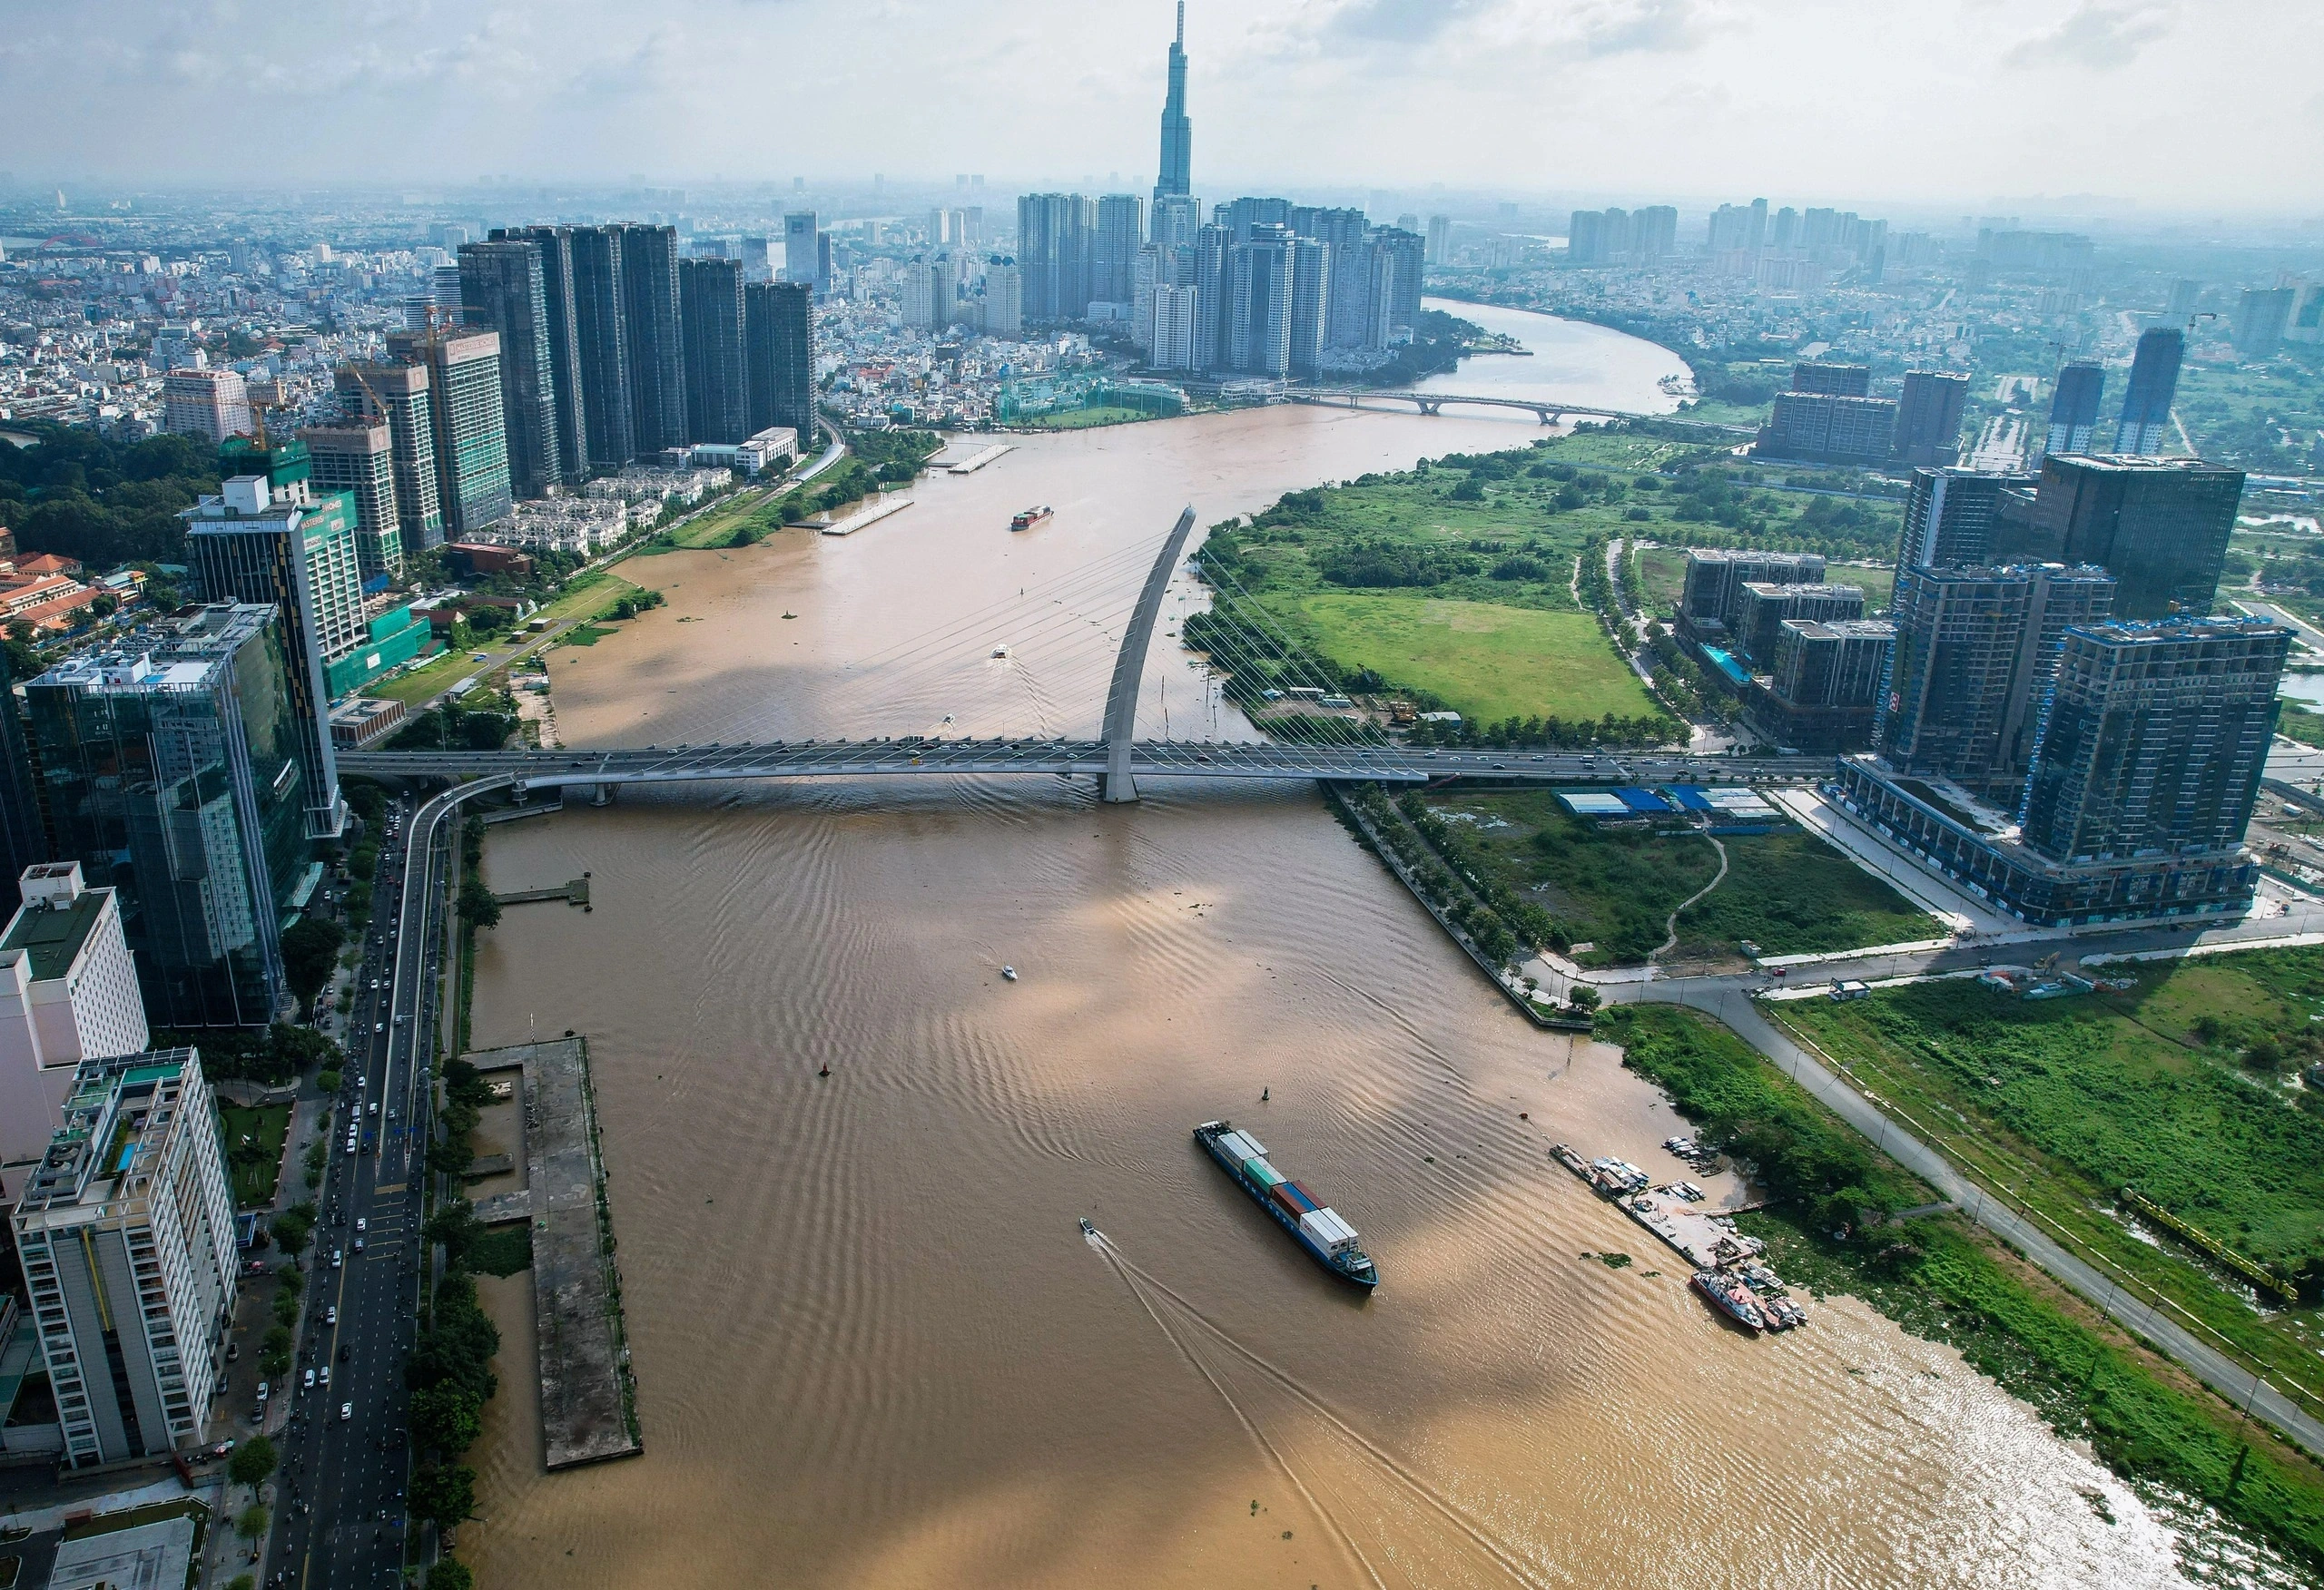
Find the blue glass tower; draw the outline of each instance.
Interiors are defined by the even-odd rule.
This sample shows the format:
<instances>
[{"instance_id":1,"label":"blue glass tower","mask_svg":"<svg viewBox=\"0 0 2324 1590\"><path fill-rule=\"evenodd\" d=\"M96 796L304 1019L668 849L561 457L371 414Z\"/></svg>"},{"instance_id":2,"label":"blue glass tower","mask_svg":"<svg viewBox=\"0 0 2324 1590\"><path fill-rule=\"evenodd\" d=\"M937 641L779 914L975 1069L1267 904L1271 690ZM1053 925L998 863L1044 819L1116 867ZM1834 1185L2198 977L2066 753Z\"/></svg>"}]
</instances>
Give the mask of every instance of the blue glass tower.
<instances>
[{"instance_id":1,"label":"blue glass tower","mask_svg":"<svg viewBox=\"0 0 2324 1590\"><path fill-rule=\"evenodd\" d=\"M1160 156L1154 195L1157 203L1167 197L1190 195L1191 124L1186 112L1187 58L1183 46L1185 5L1181 0L1177 7L1177 30L1168 54L1168 86L1160 123Z\"/></svg>"}]
</instances>

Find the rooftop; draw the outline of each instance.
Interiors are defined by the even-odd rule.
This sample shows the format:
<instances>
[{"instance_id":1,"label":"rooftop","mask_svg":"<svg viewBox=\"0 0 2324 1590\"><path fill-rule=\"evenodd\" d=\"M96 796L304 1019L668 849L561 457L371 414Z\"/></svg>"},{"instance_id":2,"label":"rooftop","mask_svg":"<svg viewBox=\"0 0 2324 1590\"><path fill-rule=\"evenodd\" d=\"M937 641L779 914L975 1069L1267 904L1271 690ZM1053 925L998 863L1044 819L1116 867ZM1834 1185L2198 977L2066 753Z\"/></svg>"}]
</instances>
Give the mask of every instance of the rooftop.
<instances>
[{"instance_id":1,"label":"rooftop","mask_svg":"<svg viewBox=\"0 0 2324 1590\"><path fill-rule=\"evenodd\" d=\"M185 617L164 620L142 628L108 648L83 653L65 659L28 684L28 688L64 687L96 693L139 693L156 689L202 687L259 631L273 620L277 610L269 604L222 604L199 608Z\"/></svg>"},{"instance_id":2,"label":"rooftop","mask_svg":"<svg viewBox=\"0 0 2324 1590\"><path fill-rule=\"evenodd\" d=\"M103 910L111 890L87 890L67 903L27 903L15 914L0 940L0 953L21 951L30 956L32 979L40 982L63 977L69 970Z\"/></svg>"}]
</instances>

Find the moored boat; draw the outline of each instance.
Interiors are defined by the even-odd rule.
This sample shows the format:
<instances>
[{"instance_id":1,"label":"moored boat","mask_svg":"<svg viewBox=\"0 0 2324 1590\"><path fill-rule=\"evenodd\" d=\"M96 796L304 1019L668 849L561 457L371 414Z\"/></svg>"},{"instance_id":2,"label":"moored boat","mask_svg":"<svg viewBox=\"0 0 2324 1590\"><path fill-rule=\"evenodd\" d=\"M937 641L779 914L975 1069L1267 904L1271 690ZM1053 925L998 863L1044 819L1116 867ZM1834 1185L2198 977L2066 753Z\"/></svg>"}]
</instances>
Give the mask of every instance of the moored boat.
<instances>
[{"instance_id":1,"label":"moored boat","mask_svg":"<svg viewBox=\"0 0 2324 1590\"><path fill-rule=\"evenodd\" d=\"M1690 1283L1708 1301L1741 1325L1755 1332L1768 1329L1767 1317L1748 1289L1738 1281L1718 1271L1699 1270L1693 1273Z\"/></svg>"}]
</instances>

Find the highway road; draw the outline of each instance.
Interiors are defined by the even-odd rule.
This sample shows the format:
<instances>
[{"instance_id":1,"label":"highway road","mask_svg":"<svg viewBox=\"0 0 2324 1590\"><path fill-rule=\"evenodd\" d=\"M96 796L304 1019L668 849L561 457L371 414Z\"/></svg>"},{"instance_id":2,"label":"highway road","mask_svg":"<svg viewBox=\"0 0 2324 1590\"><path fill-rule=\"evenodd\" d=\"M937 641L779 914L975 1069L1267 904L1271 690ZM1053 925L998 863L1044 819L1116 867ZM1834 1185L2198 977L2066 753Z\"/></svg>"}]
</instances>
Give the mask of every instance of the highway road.
<instances>
[{"instance_id":1,"label":"highway road","mask_svg":"<svg viewBox=\"0 0 2324 1590\"><path fill-rule=\"evenodd\" d=\"M333 1112L320 1221L308 1262L310 1301L290 1391L296 1411L282 1435L281 1512L274 1536L266 1583L317 1590L400 1584L406 1552L404 1500L411 1458L407 1440L404 1367L414 1339L423 1250L420 1232L429 1069L449 832L439 818L457 802L440 795L412 814L408 800L390 807L374 888L383 905L365 939L349 1035L345 1086ZM356 1151L348 1151L348 1127L358 1121Z\"/></svg>"}]
</instances>

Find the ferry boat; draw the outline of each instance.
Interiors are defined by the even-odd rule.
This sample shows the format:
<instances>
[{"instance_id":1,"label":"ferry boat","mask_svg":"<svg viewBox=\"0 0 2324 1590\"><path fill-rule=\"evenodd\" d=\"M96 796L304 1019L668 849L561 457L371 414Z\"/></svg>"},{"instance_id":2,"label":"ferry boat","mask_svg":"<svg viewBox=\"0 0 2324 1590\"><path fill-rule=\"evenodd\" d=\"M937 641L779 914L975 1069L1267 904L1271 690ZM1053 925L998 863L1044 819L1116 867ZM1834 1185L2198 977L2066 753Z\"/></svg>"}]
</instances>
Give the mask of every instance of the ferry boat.
<instances>
[{"instance_id":1,"label":"ferry boat","mask_svg":"<svg viewBox=\"0 0 2324 1590\"><path fill-rule=\"evenodd\" d=\"M1009 527L1012 532L1029 530L1039 526L1052 518L1054 510L1047 505L1039 505L1023 510L1012 517Z\"/></svg>"},{"instance_id":2,"label":"ferry boat","mask_svg":"<svg viewBox=\"0 0 2324 1590\"><path fill-rule=\"evenodd\" d=\"M1348 1222L1297 1183L1284 1177L1267 1162L1264 1144L1222 1118L1194 1126L1194 1138L1231 1177L1323 1266L1343 1281L1367 1290L1377 1286L1378 1275L1373 1261L1361 1250L1359 1234Z\"/></svg>"},{"instance_id":3,"label":"ferry boat","mask_svg":"<svg viewBox=\"0 0 2324 1590\"><path fill-rule=\"evenodd\" d=\"M1768 1330L1768 1321L1758 1303L1741 1282L1718 1271L1699 1270L1693 1273L1690 1283L1705 1299L1738 1323L1755 1332Z\"/></svg>"}]
</instances>

